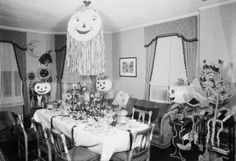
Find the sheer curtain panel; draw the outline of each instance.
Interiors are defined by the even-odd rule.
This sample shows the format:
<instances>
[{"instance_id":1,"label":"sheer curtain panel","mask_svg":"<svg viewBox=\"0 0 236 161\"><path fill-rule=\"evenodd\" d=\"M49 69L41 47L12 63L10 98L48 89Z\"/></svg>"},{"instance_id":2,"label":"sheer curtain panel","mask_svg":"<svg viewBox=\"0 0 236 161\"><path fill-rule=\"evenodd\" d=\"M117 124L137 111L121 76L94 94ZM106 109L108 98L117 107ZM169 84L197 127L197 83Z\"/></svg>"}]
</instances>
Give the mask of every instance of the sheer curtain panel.
<instances>
[{"instance_id":1,"label":"sheer curtain panel","mask_svg":"<svg viewBox=\"0 0 236 161\"><path fill-rule=\"evenodd\" d=\"M184 57L186 69L187 78L188 84L192 83L192 82L194 79L196 75L197 56L197 43L198 43L197 39L191 41L187 41L183 39L182 38Z\"/></svg>"},{"instance_id":2,"label":"sheer curtain panel","mask_svg":"<svg viewBox=\"0 0 236 161\"><path fill-rule=\"evenodd\" d=\"M169 86L174 85L177 83L178 79L182 79L186 82L187 81L185 65L184 61L183 48L182 40L180 37L176 36L166 36L168 37L164 37L158 38L158 40L156 52L156 56L154 61L153 72L151 79L150 96L150 100L154 101L163 102L167 102L168 100L168 90Z\"/></svg>"}]
</instances>

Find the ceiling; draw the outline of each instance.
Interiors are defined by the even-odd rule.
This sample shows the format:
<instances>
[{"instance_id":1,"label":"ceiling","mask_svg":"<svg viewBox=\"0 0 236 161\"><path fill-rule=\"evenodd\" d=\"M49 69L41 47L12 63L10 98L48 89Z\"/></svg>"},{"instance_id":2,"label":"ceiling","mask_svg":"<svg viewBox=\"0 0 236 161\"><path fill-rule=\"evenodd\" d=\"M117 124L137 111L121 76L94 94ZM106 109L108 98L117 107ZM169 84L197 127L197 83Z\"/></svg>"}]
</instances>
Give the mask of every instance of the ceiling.
<instances>
[{"instance_id":1,"label":"ceiling","mask_svg":"<svg viewBox=\"0 0 236 161\"><path fill-rule=\"evenodd\" d=\"M97 10L103 21L104 31L110 33L153 24L180 17L197 14L199 8L226 2L231 0L91 0L90 6ZM48 33L65 33L66 31L68 21L71 15L76 12L81 5L83 5L83 0L0 0L0 28L5 28L18 30L39 32Z\"/></svg>"}]
</instances>

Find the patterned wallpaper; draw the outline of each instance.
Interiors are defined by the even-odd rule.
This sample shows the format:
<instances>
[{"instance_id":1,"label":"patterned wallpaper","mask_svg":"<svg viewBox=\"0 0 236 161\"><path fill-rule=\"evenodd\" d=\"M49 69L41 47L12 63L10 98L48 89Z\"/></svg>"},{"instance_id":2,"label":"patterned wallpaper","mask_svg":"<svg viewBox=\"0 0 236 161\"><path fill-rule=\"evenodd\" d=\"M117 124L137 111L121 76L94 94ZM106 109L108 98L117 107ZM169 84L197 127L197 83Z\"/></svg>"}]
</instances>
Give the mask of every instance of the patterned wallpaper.
<instances>
[{"instance_id":1,"label":"patterned wallpaper","mask_svg":"<svg viewBox=\"0 0 236 161\"><path fill-rule=\"evenodd\" d=\"M193 17L189 17L177 20L167 22L154 25L146 27L144 27L144 36L145 44L147 44L154 38L159 35L175 33L181 34L185 36L185 37L189 39L196 38L197 36L197 16L191 16Z\"/></svg>"}]
</instances>

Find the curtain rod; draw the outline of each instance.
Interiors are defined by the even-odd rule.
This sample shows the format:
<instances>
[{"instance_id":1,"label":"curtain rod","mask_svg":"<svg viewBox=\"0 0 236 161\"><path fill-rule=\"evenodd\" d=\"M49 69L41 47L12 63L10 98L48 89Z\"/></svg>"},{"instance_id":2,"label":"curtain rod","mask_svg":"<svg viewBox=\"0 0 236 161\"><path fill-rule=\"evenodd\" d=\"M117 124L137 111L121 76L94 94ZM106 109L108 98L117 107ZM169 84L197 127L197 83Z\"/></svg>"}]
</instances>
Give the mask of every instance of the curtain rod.
<instances>
[{"instance_id":1,"label":"curtain rod","mask_svg":"<svg viewBox=\"0 0 236 161\"><path fill-rule=\"evenodd\" d=\"M159 38L168 37L172 36L176 36L181 37L184 41L191 42L198 41L198 39L197 38L189 39L188 39L181 34L175 33L171 33L169 34L165 34L156 36L155 38L151 40L152 41L144 46L144 47L148 47L155 41Z\"/></svg>"},{"instance_id":2,"label":"curtain rod","mask_svg":"<svg viewBox=\"0 0 236 161\"><path fill-rule=\"evenodd\" d=\"M20 49L24 51L29 50L26 48L22 47L15 43L11 41L7 40L0 40L0 42L6 43L10 43L14 46L15 46ZM63 46L63 47L59 49L56 49L53 51L58 52L59 52L65 49L66 47L66 45Z\"/></svg>"}]
</instances>

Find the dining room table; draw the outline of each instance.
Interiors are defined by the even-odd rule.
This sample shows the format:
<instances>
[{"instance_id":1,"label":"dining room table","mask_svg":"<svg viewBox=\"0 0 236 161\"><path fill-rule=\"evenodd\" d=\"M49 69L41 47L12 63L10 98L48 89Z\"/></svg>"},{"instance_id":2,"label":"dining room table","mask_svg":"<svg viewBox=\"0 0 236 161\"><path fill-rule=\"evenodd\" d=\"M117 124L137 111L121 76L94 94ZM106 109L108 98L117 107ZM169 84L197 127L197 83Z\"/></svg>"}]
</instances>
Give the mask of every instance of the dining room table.
<instances>
[{"instance_id":1,"label":"dining room table","mask_svg":"<svg viewBox=\"0 0 236 161\"><path fill-rule=\"evenodd\" d=\"M35 112L33 116L34 120L41 123L43 127L53 128L64 134L72 140L74 146L83 146L88 148L88 149L101 155L101 161L108 161L112 158L113 153L118 152L126 151L130 149L130 136L131 138L130 132L141 130L148 128L148 125L137 121L127 117L120 120L116 120L116 122L114 125L114 121L110 121L106 116L102 117L95 117L87 116L82 112L71 112L66 109L62 108L56 109L40 109Z\"/></svg>"}]
</instances>

